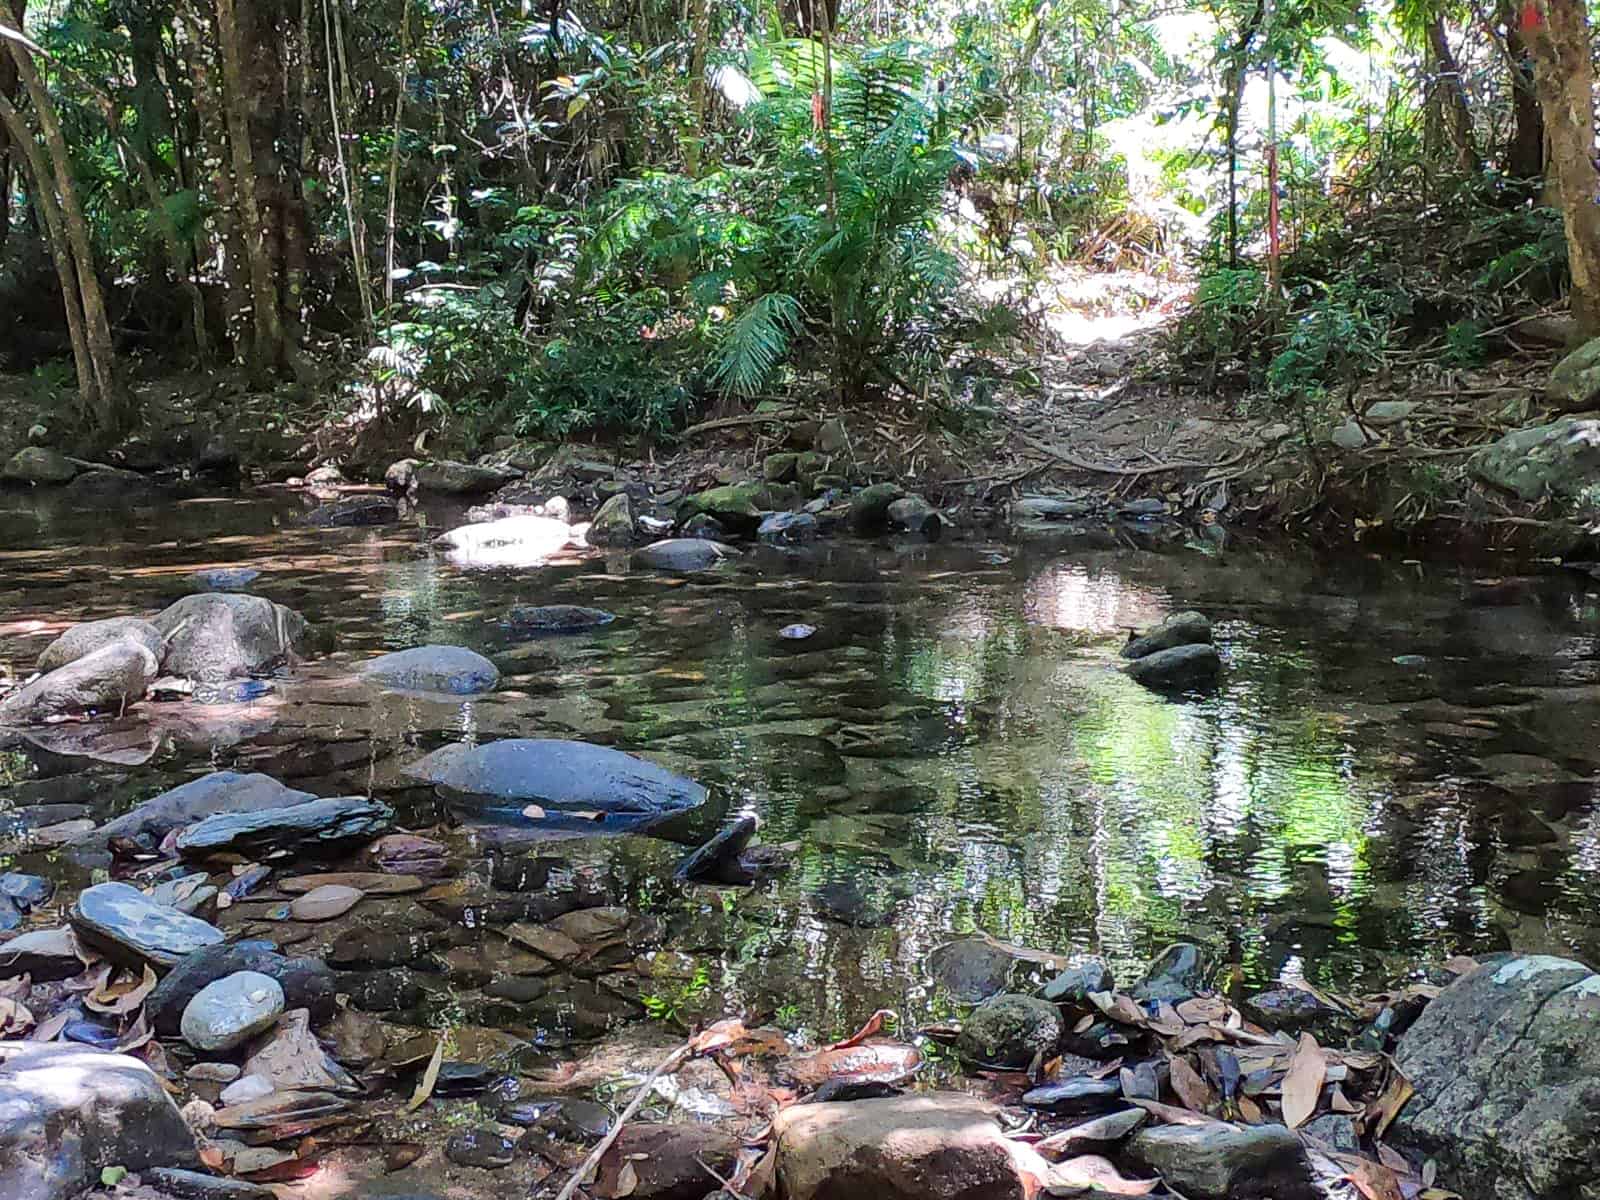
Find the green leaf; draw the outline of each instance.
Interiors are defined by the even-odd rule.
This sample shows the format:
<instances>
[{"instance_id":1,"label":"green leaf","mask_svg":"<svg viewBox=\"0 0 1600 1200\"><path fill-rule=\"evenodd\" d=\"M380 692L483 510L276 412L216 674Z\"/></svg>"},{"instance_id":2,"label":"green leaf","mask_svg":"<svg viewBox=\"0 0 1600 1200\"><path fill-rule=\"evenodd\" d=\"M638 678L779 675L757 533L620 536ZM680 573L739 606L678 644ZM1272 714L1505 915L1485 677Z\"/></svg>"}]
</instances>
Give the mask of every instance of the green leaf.
<instances>
[{"instance_id":1,"label":"green leaf","mask_svg":"<svg viewBox=\"0 0 1600 1200\"><path fill-rule=\"evenodd\" d=\"M103 1186L112 1187L119 1183L128 1173L127 1167L119 1165L103 1167L100 1176L100 1181Z\"/></svg>"}]
</instances>

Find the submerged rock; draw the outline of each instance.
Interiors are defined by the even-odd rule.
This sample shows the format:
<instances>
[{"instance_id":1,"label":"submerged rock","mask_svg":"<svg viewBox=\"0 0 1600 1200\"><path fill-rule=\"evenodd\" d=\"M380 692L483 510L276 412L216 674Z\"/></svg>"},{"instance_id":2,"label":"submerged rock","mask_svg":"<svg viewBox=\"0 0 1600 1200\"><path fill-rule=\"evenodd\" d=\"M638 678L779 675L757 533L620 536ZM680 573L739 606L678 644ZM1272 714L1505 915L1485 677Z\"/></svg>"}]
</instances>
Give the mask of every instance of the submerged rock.
<instances>
[{"instance_id":1,"label":"submerged rock","mask_svg":"<svg viewBox=\"0 0 1600 1200\"><path fill-rule=\"evenodd\" d=\"M688 1122L660 1124L638 1122L627 1125L599 1163L596 1195L628 1196L635 1200L698 1200L717 1189L713 1172L727 1179L740 1147L736 1137L715 1127ZM631 1172L630 1187L621 1183L624 1171Z\"/></svg>"},{"instance_id":2,"label":"submerged rock","mask_svg":"<svg viewBox=\"0 0 1600 1200\"><path fill-rule=\"evenodd\" d=\"M1017 958L986 938L973 937L958 939L939 946L929 956L928 965L933 981L947 991L952 999L962 1003L979 1003L1006 991L1018 963Z\"/></svg>"},{"instance_id":3,"label":"submerged rock","mask_svg":"<svg viewBox=\"0 0 1600 1200\"><path fill-rule=\"evenodd\" d=\"M738 556L738 551L719 542L698 538L685 537L657 541L633 554L633 561L644 567L674 572L691 573L708 570Z\"/></svg>"},{"instance_id":4,"label":"submerged rock","mask_svg":"<svg viewBox=\"0 0 1600 1200\"><path fill-rule=\"evenodd\" d=\"M29 1200L70 1200L101 1184L101 1170L115 1165L136 1173L152 1167L186 1167L199 1165L195 1138L156 1074L139 1059L64 1043L0 1042L0 1196Z\"/></svg>"},{"instance_id":5,"label":"submerged rock","mask_svg":"<svg viewBox=\"0 0 1600 1200\"><path fill-rule=\"evenodd\" d=\"M196 1050L206 1053L227 1051L271 1027L285 1008L285 994L278 982L270 977L253 971L241 971L212 982L200 990L185 1007L180 1024L182 1038Z\"/></svg>"},{"instance_id":6,"label":"submerged rock","mask_svg":"<svg viewBox=\"0 0 1600 1200\"><path fill-rule=\"evenodd\" d=\"M1134 1167L1159 1174L1170 1187L1192 1200L1319 1200L1325 1194L1313 1183L1299 1138L1281 1124L1241 1127L1219 1121L1202 1125L1166 1125L1138 1130L1124 1147L1120 1157Z\"/></svg>"},{"instance_id":7,"label":"submerged rock","mask_svg":"<svg viewBox=\"0 0 1600 1200\"><path fill-rule=\"evenodd\" d=\"M1211 644L1190 644L1151 653L1129 663L1126 669L1131 678L1154 691L1175 693L1211 691L1217 687L1222 671L1221 658Z\"/></svg>"},{"instance_id":8,"label":"submerged rock","mask_svg":"<svg viewBox=\"0 0 1600 1200\"><path fill-rule=\"evenodd\" d=\"M756 530L757 539L765 543L775 545L796 545L805 544L815 540L820 528L817 518L809 513L780 512L771 514L764 519Z\"/></svg>"},{"instance_id":9,"label":"submerged rock","mask_svg":"<svg viewBox=\"0 0 1600 1200\"><path fill-rule=\"evenodd\" d=\"M507 624L518 633L553 634L575 633L608 625L616 619L614 614L600 609L574 605L549 605L545 606L518 606L511 609L507 616Z\"/></svg>"},{"instance_id":10,"label":"submerged rock","mask_svg":"<svg viewBox=\"0 0 1600 1200\"><path fill-rule=\"evenodd\" d=\"M361 495L346 498L320 506L306 513L302 519L303 523L311 527L328 528L373 526L395 523L400 517L398 506L388 498L372 495Z\"/></svg>"},{"instance_id":11,"label":"submerged rock","mask_svg":"<svg viewBox=\"0 0 1600 1200\"><path fill-rule=\"evenodd\" d=\"M1017 994L1000 994L989 999L972 1012L964 1022L956 1044L957 1051L966 1062L1004 1068L1027 1068L1036 1061L1042 1062L1054 1053L1060 1042L1063 1030L1060 1012L1054 1005L1034 997Z\"/></svg>"},{"instance_id":12,"label":"submerged rock","mask_svg":"<svg viewBox=\"0 0 1600 1200\"><path fill-rule=\"evenodd\" d=\"M386 804L359 797L342 797L317 800L262 812L220 813L206 818L179 835L175 846L182 857L201 858L216 853L231 852L253 857L270 850L287 850L303 853L340 849L352 842L370 840L390 830L395 811Z\"/></svg>"},{"instance_id":13,"label":"submerged rock","mask_svg":"<svg viewBox=\"0 0 1600 1200\"><path fill-rule=\"evenodd\" d=\"M16 484L49 486L66 484L79 474L80 468L58 452L44 447L30 446L16 452L0 469L0 482Z\"/></svg>"},{"instance_id":14,"label":"submerged rock","mask_svg":"<svg viewBox=\"0 0 1600 1200\"><path fill-rule=\"evenodd\" d=\"M117 617L75 625L50 643L40 654L36 664L39 671L48 672L67 665L111 644L128 640L144 646L158 662L163 652L162 634L152 623L138 618Z\"/></svg>"},{"instance_id":15,"label":"submerged rock","mask_svg":"<svg viewBox=\"0 0 1600 1200\"><path fill-rule=\"evenodd\" d=\"M104 845L115 839L127 839L156 845L171 832L218 813L249 813L282 808L316 799L312 794L290 788L265 774L218 771L166 791L95 830L84 841Z\"/></svg>"},{"instance_id":16,"label":"submerged rock","mask_svg":"<svg viewBox=\"0 0 1600 1200\"><path fill-rule=\"evenodd\" d=\"M499 670L489 659L465 647L448 645L418 647L382 655L359 666L360 674L388 687L408 691L443 693L453 695L473 695L493 690L500 680Z\"/></svg>"},{"instance_id":17,"label":"submerged rock","mask_svg":"<svg viewBox=\"0 0 1600 1200\"><path fill-rule=\"evenodd\" d=\"M1171 615L1141 636L1131 638L1121 653L1125 659L1140 659L1161 651L1189 645L1211 644L1213 640L1212 624L1205 615L1194 611L1186 611Z\"/></svg>"},{"instance_id":18,"label":"submerged rock","mask_svg":"<svg viewBox=\"0 0 1600 1200\"><path fill-rule=\"evenodd\" d=\"M166 653L161 666L163 672L199 681L219 681L265 672L299 654L306 644L307 626L302 615L259 596L234 593L203 593L183 598L158 615L153 622L166 641Z\"/></svg>"},{"instance_id":19,"label":"submerged rock","mask_svg":"<svg viewBox=\"0 0 1600 1200\"><path fill-rule=\"evenodd\" d=\"M290 958L278 952L270 941L247 941L204 947L183 957L161 980L146 1001L145 1011L157 1035L174 1036L181 1030L181 1017L191 1000L211 983L241 972L258 973L274 980L284 992L286 1008L309 1010L312 1019L320 1023L332 1016L335 1010L336 982L334 973L318 959L304 957Z\"/></svg>"},{"instance_id":20,"label":"submerged rock","mask_svg":"<svg viewBox=\"0 0 1600 1200\"><path fill-rule=\"evenodd\" d=\"M741 858L758 829L759 821L753 816L744 816L728 825L705 844L688 855L676 869L675 878L691 882L737 885L751 883L756 873Z\"/></svg>"},{"instance_id":21,"label":"submerged rock","mask_svg":"<svg viewBox=\"0 0 1600 1200\"><path fill-rule=\"evenodd\" d=\"M158 662L146 646L130 639L119 639L46 674L0 701L0 725L23 726L43 724L57 718L82 714L119 715L128 706L139 701L158 674Z\"/></svg>"},{"instance_id":22,"label":"submerged rock","mask_svg":"<svg viewBox=\"0 0 1600 1200\"><path fill-rule=\"evenodd\" d=\"M81 893L69 916L73 927L84 944L97 950L115 962L137 968L147 963L160 967L171 967L189 953L221 942L224 934L208 923L156 903L135 888L123 883L111 882L92 886Z\"/></svg>"},{"instance_id":23,"label":"submerged rock","mask_svg":"<svg viewBox=\"0 0 1600 1200\"><path fill-rule=\"evenodd\" d=\"M194 572L188 578L190 583L204 592L234 592L246 590L262 573L259 569L243 567L213 568Z\"/></svg>"},{"instance_id":24,"label":"submerged rock","mask_svg":"<svg viewBox=\"0 0 1600 1200\"><path fill-rule=\"evenodd\" d=\"M1206 970L1202 951L1195 945L1188 943L1176 943L1166 948L1150 965L1143 979L1132 990L1132 996L1140 1001L1177 1004L1199 995L1206 985Z\"/></svg>"},{"instance_id":25,"label":"submerged rock","mask_svg":"<svg viewBox=\"0 0 1600 1200\"><path fill-rule=\"evenodd\" d=\"M1579 962L1547 956L1522 956L1478 968L1447 986L1400 1039L1394 1060L1416 1091L1392 1127L1389 1141L1438 1161L1440 1184L1466 1195L1509 1200L1558 1200L1600 1192L1600 1104L1600 1037L1595 1036L1600 1010L1600 976Z\"/></svg>"}]
</instances>

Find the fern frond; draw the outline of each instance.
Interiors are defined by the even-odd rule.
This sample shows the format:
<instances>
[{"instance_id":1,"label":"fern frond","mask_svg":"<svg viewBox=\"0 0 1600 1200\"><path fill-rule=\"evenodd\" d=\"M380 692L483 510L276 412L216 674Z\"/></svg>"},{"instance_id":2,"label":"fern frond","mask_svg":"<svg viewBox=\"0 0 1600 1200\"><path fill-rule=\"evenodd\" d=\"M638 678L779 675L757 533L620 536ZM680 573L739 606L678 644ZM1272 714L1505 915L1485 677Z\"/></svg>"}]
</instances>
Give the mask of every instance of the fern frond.
<instances>
[{"instance_id":1,"label":"fern frond","mask_svg":"<svg viewBox=\"0 0 1600 1200\"><path fill-rule=\"evenodd\" d=\"M797 299L784 293L768 293L757 298L728 326L719 347L711 379L727 393L747 397L755 394L787 353L793 337L801 327L802 309Z\"/></svg>"}]
</instances>

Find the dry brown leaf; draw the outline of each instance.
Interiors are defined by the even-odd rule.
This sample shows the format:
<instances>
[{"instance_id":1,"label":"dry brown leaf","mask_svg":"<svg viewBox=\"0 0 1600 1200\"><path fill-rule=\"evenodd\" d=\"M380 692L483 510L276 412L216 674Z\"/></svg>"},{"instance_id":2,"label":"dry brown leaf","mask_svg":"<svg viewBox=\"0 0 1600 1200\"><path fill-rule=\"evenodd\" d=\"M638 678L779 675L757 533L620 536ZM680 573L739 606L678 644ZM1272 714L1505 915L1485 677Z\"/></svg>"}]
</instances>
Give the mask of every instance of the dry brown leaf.
<instances>
[{"instance_id":1,"label":"dry brown leaf","mask_svg":"<svg viewBox=\"0 0 1600 1200\"><path fill-rule=\"evenodd\" d=\"M1343 1178L1353 1184L1366 1200L1405 1200L1399 1181L1392 1170L1380 1163L1354 1155L1338 1153L1328 1155L1345 1171Z\"/></svg>"},{"instance_id":2,"label":"dry brown leaf","mask_svg":"<svg viewBox=\"0 0 1600 1200\"><path fill-rule=\"evenodd\" d=\"M1168 1124L1196 1126L1208 1126L1227 1123L1180 1108L1155 1101L1132 1097L1127 1097L1127 1102L1135 1107L1142 1108L1158 1119Z\"/></svg>"},{"instance_id":3,"label":"dry brown leaf","mask_svg":"<svg viewBox=\"0 0 1600 1200\"><path fill-rule=\"evenodd\" d=\"M1208 1113L1215 1105L1215 1096L1211 1088L1182 1055L1168 1055L1169 1079L1173 1091L1186 1108L1198 1113Z\"/></svg>"},{"instance_id":4,"label":"dry brown leaf","mask_svg":"<svg viewBox=\"0 0 1600 1200\"><path fill-rule=\"evenodd\" d=\"M1476 959L1469 956L1460 955L1452 957L1443 963L1444 969L1458 976L1464 975L1476 969L1479 965Z\"/></svg>"},{"instance_id":5,"label":"dry brown leaf","mask_svg":"<svg viewBox=\"0 0 1600 1200\"><path fill-rule=\"evenodd\" d=\"M738 1018L729 1018L712 1024L689 1040L688 1046L689 1052L695 1055L706 1055L728 1048L745 1037L747 1032L743 1023Z\"/></svg>"},{"instance_id":6,"label":"dry brown leaf","mask_svg":"<svg viewBox=\"0 0 1600 1200\"><path fill-rule=\"evenodd\" d=\"M893 1010L881 1009L873 1013L862 1027L853 1035L841 1041L832 1044L825 1049L832 1050L847 1049L858 1045L881 1032L887 1019L892 1018L898 1023L899 1017Z\"/></svg>"},{"instance_id":7,"label":"dry brown leaf","mask_svg":"<svg viewBox=\"0 0 1600 1200\"><path fill-rule=\"evenodd\" d=\"M0 1034L13 1035L20 1035L34 1026L34 1017L29 1009L15 1000L0 998Z\"/></svg>"},{"instance_id":8,"label":"dry brown leaf","mask_svg":"<svg viewBox=\"0 0 1600 1200\"><path fill-rule=\"evenodd\" d=\"M1093 1026L1099 1018L1093 1014L1087 1014L1080 1018L1075 1024L1073 1028L1073 1034L1081 1034L1085 1032Z\"/></svg>"},{"instance_id":9,"label":"dry brown leaf","mask_svg":"<svg viewBox=\"0 0 1600 1200\"><path fill-rule=\"evenodd\" d=\"M621 1200L636 1191L638 1186L638 1180L637 1171L632 1162L625 1161L618 1172L616 1183L609 1193L612 1200Z\"/></svg>"},{"instance_id":10,"label":"dry brown leaf","mask_svg":"<svg viewBox=\"0 0 1600 1200\"><path fill-rule=\"evenodd\" d=\"M86 1007L97 1013L115 1015L125 1015L140 1007L155 988L158 981L154 970L146 963L140 977L125 975L115 983L104 985L85 996L84 1002Z\"/></svg>"},{"instance_id":11,"label":"dry brown leaf","mask_svg":"<svg viewBox=\"0 0 1600 1200\"><path fill-rule=\"evenodd\" d=\"M38 1025L29 1036L29 1040L44 1042L54 1041L73 1018L73 1013L70 1009L59 1013Z\"/></svg>"},{"instance_id":12,"label":"dry brown leaf","mask_svg":"<svg viewBox=\"0 0 1600 1200\"><path fill-rule=\"evenodd\" d=\"M1240 1095L1237 1100L1238 1107L1241 1118L1248 1124L1259 1125L1264 1123L1265 1116L1258 1104L1251 1097Z\"/></svg>"},{"instance_id":13,"label":"dry brown leaf","mask_svg":"<svg viewBox=\"0 0 1600 1200\"><path fill-rule=\"evenodd\" d=\"M325 884L299 896L289 904L289 913L293 919L303 921L321 921L335 918L347 912L363 899L365 894L361 889L339 884Z\"/></svg>"},{"instance_id":14,"label":"dry brown leaf","mask_svg":"<svg viewBox=\"0 0 1600 1200\"><path fill-rule=\"evenodd\" d=\"M1413 1087L1397 1067L1391 1066L1391 1075L1383 1091L1368 1107L1361 1120L1363 1131L1371 1135L1375 1140L1381 1139L1398 1113L1414 1093Z\"/></svg>"},{"instance_id":15,"label":"dry brown leaf","mask_svg":"<svg viewBox=\"0 0 1600 1200\"><path fill-rule=\"evenodd\" d=\"M1223 1021L1228 1017L1229 1007L1225 1001L1212 997L1196 997L1178 1004L1175 1010L1179 1018L1190 1025L1202 1025L1214 1021Z\"/></svg>"},{"instance_id":16,"label":"dry brown leaf","mask_svg":"<svg viewBox=\"0 0 1600 1200\"><path fill-rule=\"evenodd\" d=\"M1348 1099L1343 1090L1342 1086L1336 1084L1331 1091L1329 1106L1331 1112L1347 1115L1353 1115L1363 1111L1363 1107Z\"/></svg>"},{"instance_id":17,"label":"dry brown leaf","mask_svg":"<svg viewBox=\"0 0 1600 1200\"><path fill-rule=\"evenodd\" d=\"M1143 1008L1131 997L1122 993L1090 993L1089 1000L1105 1015L1118 1022L1137 1027L1147 1026L1149 1018Z\"/></svg>"},{"instance_id":18,"label":"dry brown leaf","mask_svg":"<svg viewBox=\"0 0 1600 1200\"><path fill-rule=\"evenodd\" d=\"M1171 1042L1168 1047L1173 1053L1180 1053L1198 1044L1206 1042L1215 1042L1221 1040L1221 1035L1214 1029L1205 1025L1196 1025L1188 1028Z\"/></svg>"},{"instance_id":19,"label":"dry brown leaf","mask_svg":"<svg viewBox=\"0 0 1600 1200\"><path fill-rule=\"evenodd\" d=\"M141 1009L130 1028L117 1043L116 1049L118 1053L127 1053L145 1046L151 1042L154 1036L147 1010Z\"/></svg>"},{"instance_id":20,"label":"dry brown leaf","mask_svg":"<svg viewBox=\"0 0 1600 1200\"><path fill-rule=\"evenodd\" d=\"M0 999L8 999L18 1001L25 1001L31 990L31 976L25 973L19 977L0 982Z\"/></svg>"},{"instance_id":21,"label":"dry brown leaf","mask_svg":"<svg viewBox=\"0 0 1600 1200\"><path fill-rule=\"evenodd\" d=\"M1313 1037L1308 1033L1302 1034L1282 1084L1282 1096L1284 1123L1289 1129L1296 1129L1310 1119L1316 1112L1326 1072L1326 1062L1322 1051Z\"/></svg>"},{"instance_id":22,"label":"dry brown leaf","mask_svg":"<svg viewBox=\"0 0 1600 1200\"><path fill-rule=\"evenodd\" d=\"M410 1100L402 1111L409 1113L421 1107L431 1096L441 1068L445 1049L445 1040L441 1035L432 1056Z\"/></svg>"},{"instance_id":23,"label":"dry brown leaf","mask_svg":"<svg viewBox=\"0 0 1600 1200\"><path fill-rule=\"evenodd\" d=\"M1100 1192L1118 1195L1140 1196L1150 1194L1160 1183L1159 1179L1131 1180L1122 1176L1111 1162L1101 1156L1083 1155L1058 1163L1051 1172L1050 1183L1054 1187L1091 1188Z\"/></svg>"}]
</instances>

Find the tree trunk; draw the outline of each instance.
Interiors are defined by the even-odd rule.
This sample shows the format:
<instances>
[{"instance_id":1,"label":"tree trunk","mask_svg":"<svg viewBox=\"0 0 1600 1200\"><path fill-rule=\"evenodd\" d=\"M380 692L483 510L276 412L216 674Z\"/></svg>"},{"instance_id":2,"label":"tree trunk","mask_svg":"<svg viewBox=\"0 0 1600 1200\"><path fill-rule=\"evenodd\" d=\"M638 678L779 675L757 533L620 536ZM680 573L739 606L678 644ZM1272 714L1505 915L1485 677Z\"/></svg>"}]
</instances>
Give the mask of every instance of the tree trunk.
<instances>
[{"instance_id":1,"label":"tree trunk","mask_svg":"<svg viewBox=\"0 0 1600 1200\"><path fill-rule=\"evenodd\" d=\"M686 168L690 177L698 177L702 171L707 103L706 69L710 26L710 0L689 0L688 5L691 30L691 51L689 63L689 91L691 115L691 127L684 148Z\"/></svg>"},{"instance_id":2,"label":"tree trunk","mask_svg":"<svg viewBox=\"0 0 1600 1200\"><path fill-rule=\"evenodd\" d=\"M13 155L6 126L0 123L0 254L4 251L9 234L11 218L11 186ZM0 98L16 104L19 83L15 66L8 53L0 53ZM12 26L19 30L24 29L25 0L0 0L0 17L9 13ZM22 166L18 161L19 172Z\"/></svg>"},{"instance_id":3,"label":"tree trunk","mask_svg":"<svg viewBox=\"0 0 1600 1200\"><path fill-rule=\"evenodd\" d=\"M1472 123L1460 67L1450 45L1442 15L1436 9L1427 25L1427 35L1435 74L1432 83L1432 91L1460 170L1469 175L1481 172L1481 160L1475 145Z\"/></svg>"},{"instance_id":4,"label":"tree trunk","mask_svg":"<svg viewBox=\"0 0 1600 1200\"><path fill-rule=\"evenodd\" d=\"M1594 159L1594 75L1585 0L1535 0L1529 11L1531 29L1524 30L1535 61L1535 79L1550 140L1550 164L1559 195L1567 239L1573 313L1583 334L1600 337L1600 209L1596 194L1599 186Z\"/></svg>"},{"instance_id":5,"label":"tree trunk","mask_svg":"<svg viewBox=\"0 0 1600 1200\"><path fill-rule=\"evenodd\" d=\"M1542 178L1545 167L1545 132L1543 116L1533 79L1532 63L1513 0L1500 0L1495 19L1504 29L1504 43L1513 109L1513 126L1505 151L1504 170L1513 178L1529 180Z\"/></svg>"}]
</instances>

